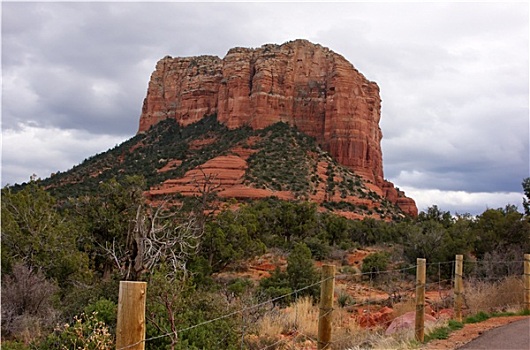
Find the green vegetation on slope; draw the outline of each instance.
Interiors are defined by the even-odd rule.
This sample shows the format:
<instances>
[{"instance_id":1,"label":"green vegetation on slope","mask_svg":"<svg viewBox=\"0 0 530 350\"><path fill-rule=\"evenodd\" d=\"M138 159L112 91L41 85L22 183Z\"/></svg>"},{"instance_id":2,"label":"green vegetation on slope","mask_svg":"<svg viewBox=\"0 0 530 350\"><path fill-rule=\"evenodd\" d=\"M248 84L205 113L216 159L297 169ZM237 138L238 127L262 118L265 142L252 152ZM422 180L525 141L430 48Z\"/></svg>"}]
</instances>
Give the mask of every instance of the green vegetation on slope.
<instances>
[{"instance_id":1,"label":"green vegetation on slope","mask_svg":"<svg viewBox=\"0 0 530 350\"><path fill-rule=\"evenodd\" d=\"M242 140L252 134L249 128L230 130L218 122L215 115L204 118L198 122L182 128L176 121L169 119L160 122L145 133L139 134L106 152L91 157L65 173L58 173L51 177L42 181L42 185L48 188L53 194L59 198L75 197L90 194L96 191L99 183L115 178L119 180L132 175L142 175L145 179L146 188L161 183L167 179L181 177L187 171L196 167L217 156L226 154L228 150ZM189 148L190 142L205 138L214 138L215 142L196 149ZM173 160L181 160L182 164L165 172L157 171Z\"/></svg>"},{"instance_id":2,"label":"green vegetation on slope","mask_svg":"<svg viewBox=\"0 0 530 350\"><path fill-rule=\"evenodd\" d=\"M308 151L312 150L316 151L314 140L284 123L277 123L257 132L261 139L255 144L251 148L259 151L248 158L249 170L246 175L248 181L254 184L258 188L266 188L279 191L291 191L299 198L307 198L311 188L310 183L310 171L314 166L315 160L309 156Z\"/></svg>"},{"instance_id":3,"label":"green vegetation on slope","mask_svg":"<svg viewBox=\"0 0 530 350\"><path fill-rule=\"evenodd\" d=\"M349 211L364 215L376 215L383 219L400 220L403 216L401 209L367 188L361 178L353 172L337 163L317 146L314 139L287 124L281 122L260 130L253 130L247 127L229 129L219 123L215 115L211 115L197 122L184 127L179 125L175 120L167 119L153 126L147 132L139 134L107 151L89 158L65 172L60 172L39 182L43 186L60 201L90 195L98 190L98 185L113 179L122 182L128 176L141 176L145 179L143 189L155 188L166 180L181 178L188 171L202 165L215 157L230 154L230 150L236 147L250 148L255 151L248 159L248 166L245 176L246 185L276 191L291 191L298 200L307 200L319 191L324 191L325 200L322 206L331 211ZM365 204L354 205L346 200L347 195L370 200L379 204L373 209ZM318 171L318 165L326 164L325 181ZM191 201L177 194L173 195L187 204ZM18 192L24 185L14 185L13 190ZM342 200L336 200L338 194Z\"/></svg>"}]
</instances>

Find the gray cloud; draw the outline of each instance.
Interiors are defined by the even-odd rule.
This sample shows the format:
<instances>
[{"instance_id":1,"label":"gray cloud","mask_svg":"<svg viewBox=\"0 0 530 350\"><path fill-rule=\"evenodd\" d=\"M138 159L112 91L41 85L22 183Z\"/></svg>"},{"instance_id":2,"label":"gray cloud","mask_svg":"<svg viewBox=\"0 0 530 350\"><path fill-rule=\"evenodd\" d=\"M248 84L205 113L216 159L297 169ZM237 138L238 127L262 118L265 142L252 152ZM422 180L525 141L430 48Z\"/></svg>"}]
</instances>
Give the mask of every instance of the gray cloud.
<instances>
[{"instance_id":1,"label":"gray cloud","mask_svg":"<svg viewBox=\"0 0 530 350\"><path fill-rule=\"evenodd\" d=\"M106 150L124 141L123 138L103 134L97 135L81 130L71 130L55 128L42 128L34 126L20 126L19 130L3 130L3 146L2 163L10 166L2 166L2 180L4 184L10 184L26 182L34 174L41 178L49 177L53 173L67 170L78 164L84 159Z\"/></svg>"},{"instance_id":2,"label":"gray cloud","mask_svg":"<svg viewBox=\"0 0 530 350\"><path fill-rule=\"evenodd\" d=\"M529 175L529 78L528 3L409 3L405 4L367 3L37 3L2 3L2 72L3 86L2 119L3 139L2 184L26 181L33 171L45 178L50 171L65 170L89 156L88 152L100 152L135 134L150 75L159 59L166 55L185 56L208 54L223 57L229 48L236 46L258 47L266 43L279 43L298 38L304 38L323 45L342 55L369 79L378 82L383 100L381 126L384 134L383 149L385 176L402 188L410 188L420 199L447 202L443 197L484 199L490 197L478 193L521 193L521 179ZM27 146L38 147L39 161L26 151ZM44 141L30 142L26 138L39 134Z\"/></svg>"}]
</instances>

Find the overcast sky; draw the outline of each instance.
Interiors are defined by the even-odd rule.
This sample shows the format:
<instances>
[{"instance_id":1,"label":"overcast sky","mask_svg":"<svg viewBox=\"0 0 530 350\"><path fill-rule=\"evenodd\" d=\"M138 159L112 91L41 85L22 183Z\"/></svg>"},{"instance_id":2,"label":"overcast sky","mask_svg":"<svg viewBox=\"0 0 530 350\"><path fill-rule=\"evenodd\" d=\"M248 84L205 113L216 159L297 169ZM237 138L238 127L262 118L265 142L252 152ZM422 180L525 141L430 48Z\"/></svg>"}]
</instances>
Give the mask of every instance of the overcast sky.
<instances>
[{"instance_id":1,"label":"overcast sky","mask_svg":"<svg viewBox=\"0 0 530 350\"><path fill-rule=\"evenodd\" d=\"M58 3L2 2L2 185L27 182L32 174L44 179L53 172L67 170L92 155L105 151L136 134L143 100L150 76L158 60L165 56L217 55L222 58L232 46L257 47L267 43L281 44L301 37L320 44L342 55L370 80L379 84L382 100L383 161L385 177L416 200L420 212L435 204L454 213L481 214L485 209L514 204L522 210L522 181L529 173L529 3L414 3L400 4L378 3L190 3L186 2Z\"/></svg>"}]
</instances>

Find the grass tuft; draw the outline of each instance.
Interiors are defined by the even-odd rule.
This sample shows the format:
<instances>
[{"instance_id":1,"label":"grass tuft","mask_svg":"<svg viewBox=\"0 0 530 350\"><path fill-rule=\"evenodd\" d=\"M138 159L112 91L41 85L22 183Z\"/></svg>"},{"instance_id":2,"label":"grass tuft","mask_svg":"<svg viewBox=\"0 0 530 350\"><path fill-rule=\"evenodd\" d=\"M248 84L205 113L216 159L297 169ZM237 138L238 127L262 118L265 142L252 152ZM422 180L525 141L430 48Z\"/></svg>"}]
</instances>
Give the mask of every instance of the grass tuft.
<instances>
[{"instance_id":1,"label":"grass tuft","mask_svg":"<svg viewBox=\"0 0 530 350\"><path fill-rule=\"evenodd\" d=\"M452 330L458 330L463 328L464 326L464 324L455 320L449 320L448 323L448 327Z\"/></svg>"},{"instance_id":2,"label":"grass tuft","mask_svg":"<svg viewBox=\"0 0 530 350\"><path fill-rule=\"evenodd\" d=\"M481 311L477 313L477 314L469 316L465 319L465 323L477 323L482 322L490 318L490 315L485 312Z\"/></svg>"}]
</instances>

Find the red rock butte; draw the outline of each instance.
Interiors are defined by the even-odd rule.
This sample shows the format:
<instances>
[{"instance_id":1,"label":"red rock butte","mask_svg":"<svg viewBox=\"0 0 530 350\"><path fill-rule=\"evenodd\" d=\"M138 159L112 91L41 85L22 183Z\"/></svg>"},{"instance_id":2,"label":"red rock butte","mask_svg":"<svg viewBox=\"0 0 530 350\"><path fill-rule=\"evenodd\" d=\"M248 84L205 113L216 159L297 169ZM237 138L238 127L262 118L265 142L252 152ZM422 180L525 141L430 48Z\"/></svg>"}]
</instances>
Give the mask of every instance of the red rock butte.
<instances>
[{"instance_id":1,"label":"red rock butte","mask_svg":"<svg viewBox=\"0 0 530 350\"><path fill-rule=\"evenodd\" d=\"M279 45L267 44L257 48L231 48L223 59L215 56L203 56L179 58L166 57L160 60L151 76L139 123L139 132L143 132L165 118L174 118L183 126L199 121L205 116L216 113L218 120L229 128L237 128L245 125L259 130L280 121L286 122L312 137L341 164L350 168L368 182L374 184L379 193L411 215L418 215L415 202L396 189L392 183L384 180L381 145L382 134L379 124L381 113L381 101L378 84L368 80L342 56L318 44L314 44L306 40L296 40Z\"/></svg>"}]
</instances>

